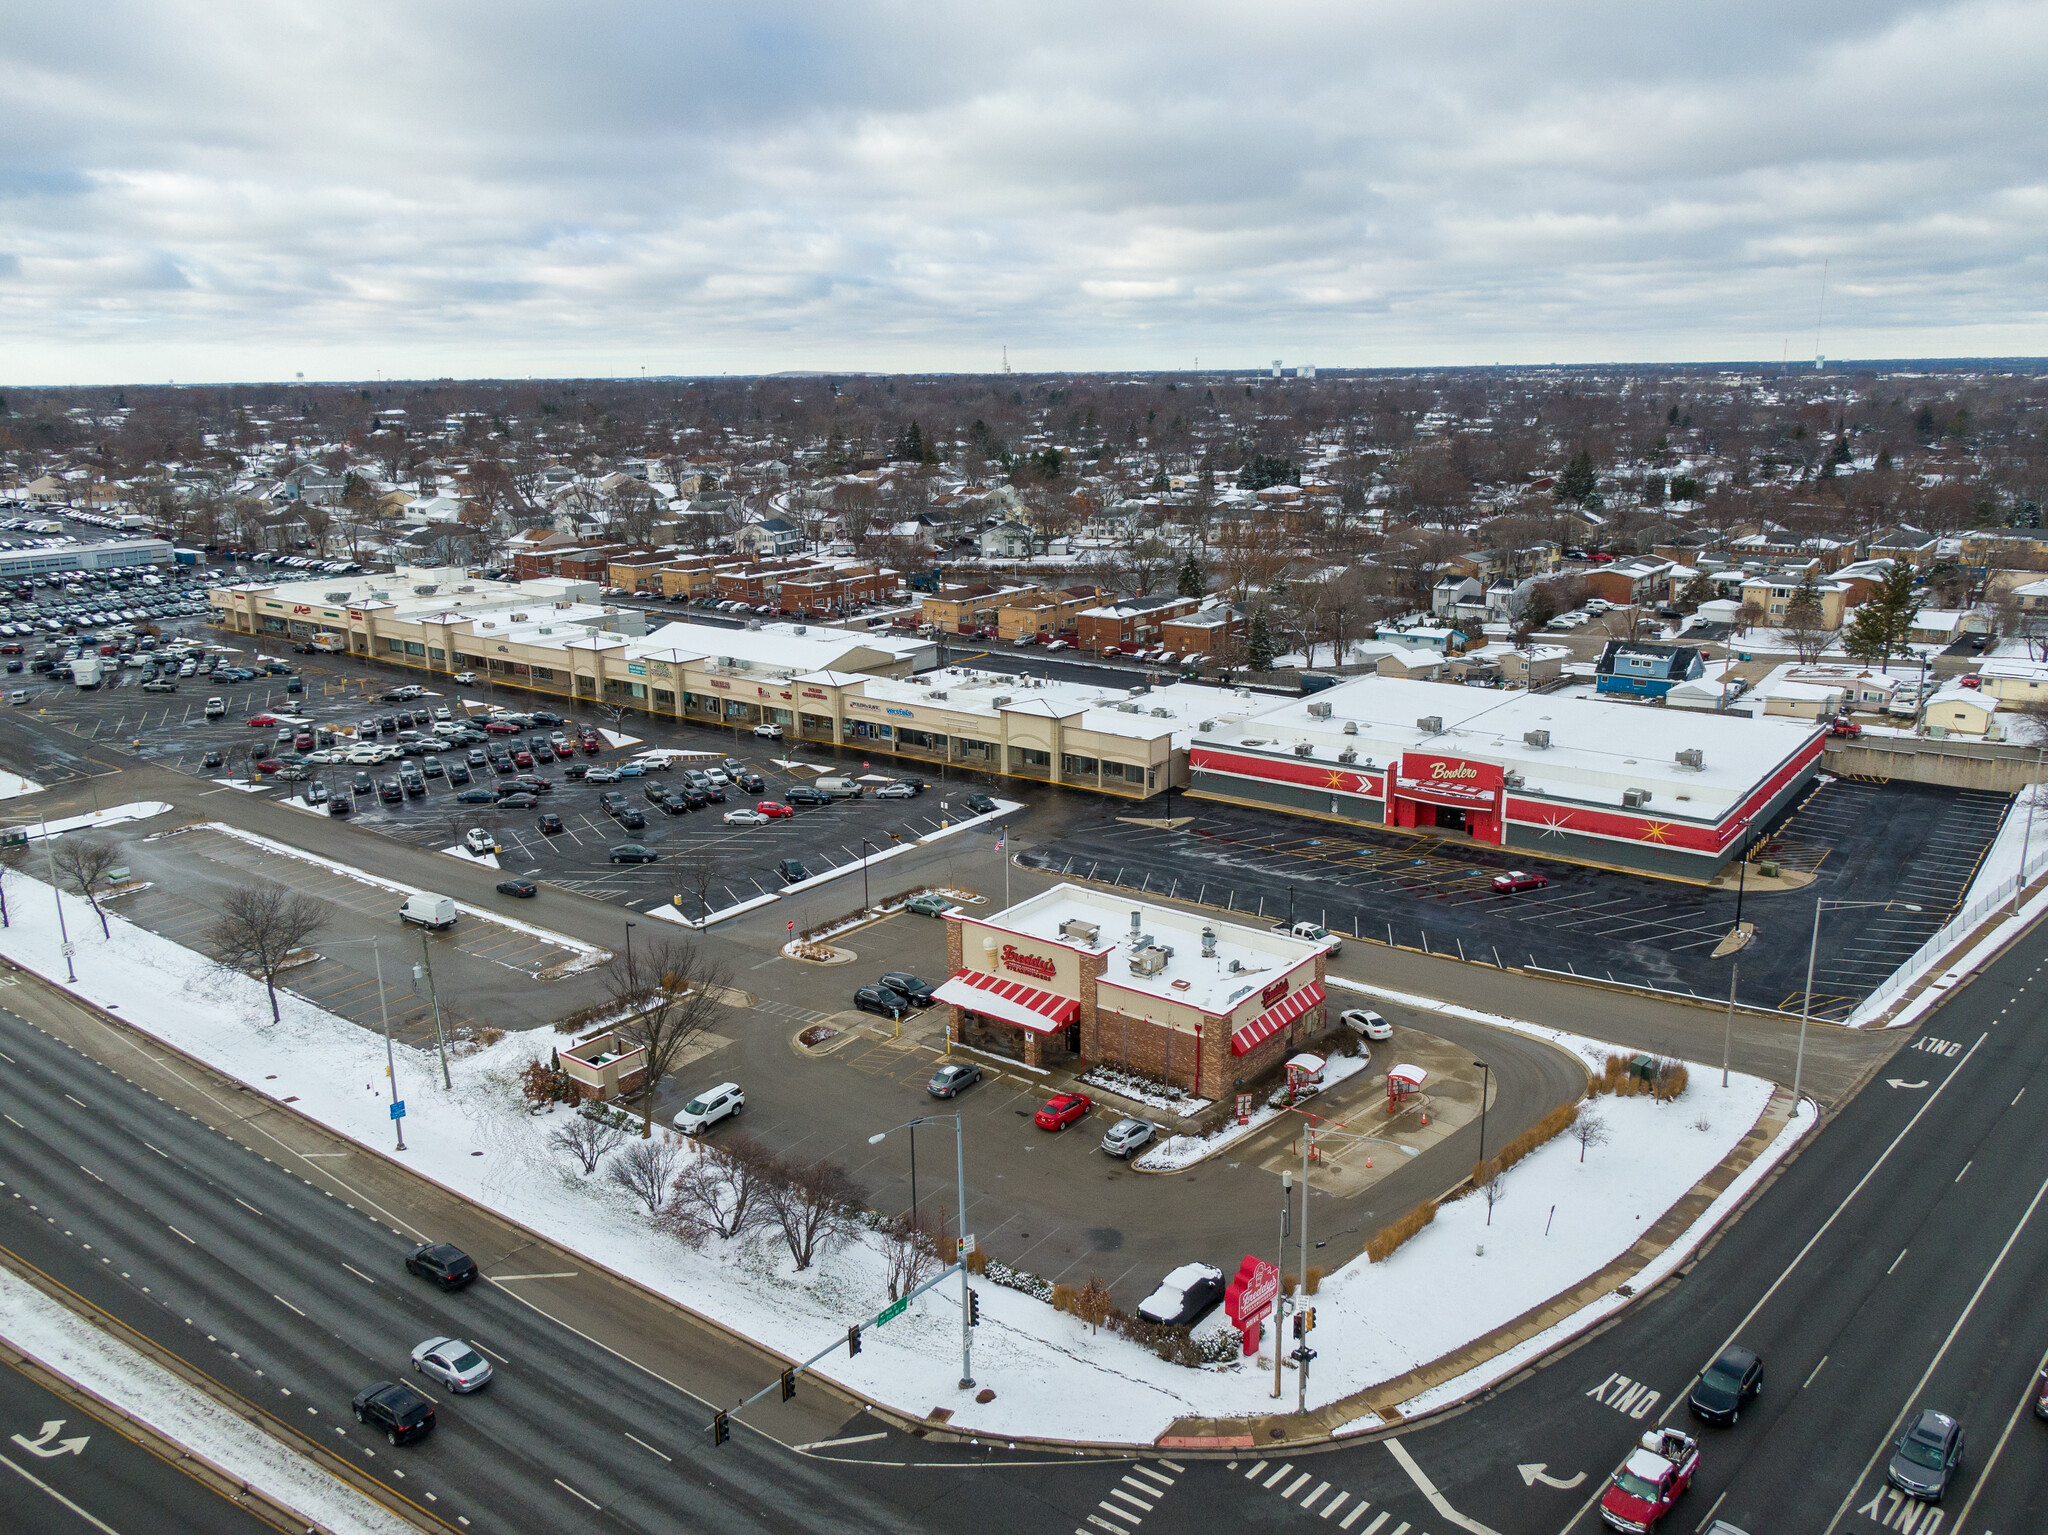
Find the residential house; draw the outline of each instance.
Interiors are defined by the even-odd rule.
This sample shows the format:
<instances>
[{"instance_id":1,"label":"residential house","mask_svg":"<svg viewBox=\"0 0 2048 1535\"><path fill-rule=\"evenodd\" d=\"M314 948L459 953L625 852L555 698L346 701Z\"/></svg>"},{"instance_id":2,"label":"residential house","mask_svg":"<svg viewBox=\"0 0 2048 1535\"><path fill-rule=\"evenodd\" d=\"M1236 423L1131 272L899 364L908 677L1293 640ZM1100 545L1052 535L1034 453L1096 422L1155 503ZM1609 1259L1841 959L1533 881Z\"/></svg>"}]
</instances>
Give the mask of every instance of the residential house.
<instances>
[{"instance_id":1,"label":"residential house","mask_svg":"<svg viewBox=\"0 0 2048 1535\"><path fill-rule=\"evenodd\" d=\"M772 517L743 525L732 535L734 551L763 557L782 556L801 552L805 538L800 530L783 518Z\"/></svg>"},{"instance_id":2,"label":"residential house","mask_svg":"<svg viewBox=\"0 0 2048 1535\"><path fill-rule=\"evenodd\" d=\"M1753 604L1763 612L1765 625L1772 627L1783 627L1790 607L1804 584L1805 574L1778 571L1747 577L1742 584L1742 599L1745 605ZM1821 628L1829 632L1840 628L1847 607L1848 587L1831 580L1816 581L1816 591L1821 607Z\"/></svg>"},{"instance_id":3,"label":"residential house","mask_svg":"<svg viewBox=\"0 0 2048 1535\"><path fill-rule=\"evenodd\" d=\"M1616 639L1609 641L1595 665L1596 689L1599 693L1661 699L1675 684L1700 677L1705 666L1697 646Z\"/></svg>"},{"instance_id":4,"label":"residential house","mask_svg":"<svg viewBox=\"0 0 2048 1535\"><path fill-rule=\"evenodd\" d=\"M1199 609L1200 599L1168 594L1155 596L1128 598L1082 611L1076 621L1079 647L1097 653L1111 646L1123 649L1163 646L1163 623Z\"/></svg>"},{"instance_id":5,"label":"residential house","mask_svg":"<svg viewBox=\"0 0 2048 1535\"><path fill-rule=\"evenodd\" d=\"M1031 529L1020 521L1006 520L997 526L983 530L978 539L979 553L985 558L1020 559L1029 558L1035 551L1037 541Z\"/></svg>"}]
</instances>

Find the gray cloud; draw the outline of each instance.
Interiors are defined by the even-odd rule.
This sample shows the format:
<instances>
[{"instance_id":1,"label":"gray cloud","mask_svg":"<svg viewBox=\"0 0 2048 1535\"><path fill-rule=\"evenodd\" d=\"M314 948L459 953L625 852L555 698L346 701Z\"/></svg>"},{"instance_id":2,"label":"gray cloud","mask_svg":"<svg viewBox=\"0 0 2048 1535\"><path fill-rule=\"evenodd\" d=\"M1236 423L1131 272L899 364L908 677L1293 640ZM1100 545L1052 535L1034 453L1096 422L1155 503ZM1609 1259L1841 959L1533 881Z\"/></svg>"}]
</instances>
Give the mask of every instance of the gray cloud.
<instances>
[{"instance_id":1,"label":"gray cloud","mask_svg":"<svg viewBox=\"0 0 2048 1535\"><path fill-rule=\"evenodd\" d=\"M2039 257L2048 207L2035 98L2048 66L2048 10L2021 3L1728 4L1677 11L1585 4L1029 5L1005 8L792 4L770 18L737 7L225 3L47 8L11 15L0 204L15 259L0 293L10 372L22 380L757 370L797 367L989 368L1006 342L1019 367L1241 365L1277 357L1337 364L1753 357L1809 350L1822 261L1831 271L1827 350L1839 355L2048 352Z\"/></svg>"}]
</instances>

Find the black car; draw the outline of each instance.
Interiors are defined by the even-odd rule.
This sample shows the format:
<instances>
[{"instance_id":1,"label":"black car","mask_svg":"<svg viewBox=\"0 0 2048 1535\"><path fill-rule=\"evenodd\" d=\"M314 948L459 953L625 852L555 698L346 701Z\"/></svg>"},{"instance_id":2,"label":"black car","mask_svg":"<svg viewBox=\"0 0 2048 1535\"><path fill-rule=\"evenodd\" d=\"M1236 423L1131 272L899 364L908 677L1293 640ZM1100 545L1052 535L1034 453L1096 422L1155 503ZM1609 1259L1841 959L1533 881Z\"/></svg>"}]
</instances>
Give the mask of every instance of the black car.
<instances>
[{"instance_id":1,"label":"black car","mask_svg":"<svg viewBox=\"0 0 2048 1535\"><path fill-rule=\"evenodd\" d=\"M750 794L761 794L766 792L766 780L757 773L746 771L735 775L734 781L739 788Z\"/></svg>"},{"instance_id":2,"label":"black car","mask_svg":"<svg viewBox=\"0 0 2048 1535\"><path fill-rule=\"evenodd\" d=\"M899 993L921 1009L931 1006L933 1001L933 987L913 974L905 972L891 972L882 974L879 978L880 983Z\"/></svg>"},{"instance_id":3,"label":"black car","mask_svg":"<svg viewBox=\"0 0 2048 1535\"><path fill-rule=\"evenodd\" d=\"M991 814L998 808L995 800L988 796L976 793L964 797L963 804L973 814Z\"/></svg>"},{"instance_id":4,"label":"black car","mask_svg":"<svg viewBox=\"0 0 2048 1535\"><path fill-rule=\"evenodd\" d=\"M573 781L580 781L584 779L588 771L588 764L576 763L564 767L564 778Z\"/></svg>"},{"instance_id":5,"label":"black car","mask_svg":"<svg viewBox=\"0 0 2048 1535\"><path fill-rule=\"evenodd\" d=\"M498 796L489 788L472 788L455 795L456 802L471 804L491 804L497 802Z\"/></svg>"},{"instance_id":6,"label":"black car","mask_svg":"<svg viewBox=\"0 0 2048 1535\"><path fill-rule=\"evenodd\" d=\"M628 806L614 812L614 818L625 830L644 830L647 824L644 813L636 807Z\"/></svg>"},{"instance_id":7,"label":"black car","mask_svg":"<svg viewBox=\"0 0 2048 1535\"><path fill-rule=\"evenodd\" d=\"M828 805L833 802L832 796L809 785L796 784L788 787L782 796L784 801L792 805Z\"/></svg>"},{"instance_id":8,"label":"black car","mask_svg":"<svg viewBox=\"0 0 2048 1535\"><path fill-rule=\"evenodd\" d=\"M1763 1365L1759 1356L1747 1348L1732 1344L1703 1371L1689 1398L1689 1405L1694 1415L1711 1422L1735 1424L1744 1403L1761 1392L1763 1381Z\"/></svg>"},{"instance_id":9,"label":"black car","mask_svg":"<svg viewBox=\"0 0 2048 1535\"><path fill-rule=\"evenodd\" d=\"M1923 1409L1896 1443L1885 1475L1891 1484L1912 1497L1929 1503L1940 1503L1963 1462L1964 1432L1958 1420L1933 1409Z\"/></svg>"},{"instance_id":10,"label":"black car","mask_svg":"<svg viewBox=\"0 0 2048 1535\"><path fill-rule=\"evenodd\" d=\"M775 864L775 873L786 884L793 884L808 878L808 872L802 863L794 859L784 859Z\"/></svg>"},{"instance_id":11,"label":"black car","mask_svg":"<svg viewBox=\"0 0 2048 1535\"><path fill-rule=\"evenodd\" d=\"M853 996L855 1009L883 1015L893 1020L899 1020L913 1010L911 1002L902 994L887 986L877 984L859 987Z\"/></svg>"},{"instance_id":12,"label":"black car","mask_svg":"<svg viewBox=\"0 0 2048 1535\"><path fill-rule=\"evenodd\" d=\"M202 762L202 767L208 769L218 769L222 767L224 759L221 752L214 750L209 750L204 755Z\"/></svg>"},{"instance_id":13,"label":"black car","mask_svg":"<svg viewBox=\"0 0 2048 1535\"><path fill-rule=\"evenodd\" d=\"M566 829L560 815L550 812L541 814L538 819L538 828L541 833L550 835L563 833Z\"/></svg>"},{"instance_id":14,"label":"black car","mask_svg":"<svg viewBox=\"0 0 2048 1535\"><path fill-rule=\"evenodd\" d=\"M615 864L622 863L646 863L658 861L659 855L656 851L641 844L630 843L614 846L609 849L609 861Z\"/></svg>"},{"instance_id":15,"label":"black car","mask_svg":"<svg viewBox=\"0 0 2048 1535\"><path fill-rule=\"evenodd\" d=\"M352 781L352 792L359 795L374 792L374 784L370 776L365 772L358 771Z\"/></svg>"},{"instance_id":16,"label":"black car","mask_svg":"<svg viewBox=\"0 0 2048 1535\"><path fill-rule=\"evenodd\" d=\"M564 718L549 711L535 711L528 717L533 724L555 726L565 724Z\"/></svg>"},{"instance_id":17,"label":"black car","mask_svg":"<svg viewBox=\"0 0 2048 1535\"><path fill-rule=\"evenodd\" d=\"M479 1272L476 1264L466 1253L451 1244L429 1244L416 1245L405 1260L407 1270L416 1276L435 1280L445 1290L458 1289L476 1280Z\"/></svg>"},{"instance_id":18,"label":"black car","mask_svg":"<svg viewBox=\"0 0 2048 1535\"><path fill-rule=\"evenodd\" d=\"M467 766L460 763L450 763L446 769L447 782L452 786L469 785L472 781L472 776Z\"/></svg>"},{"instance_id":19,"label":"black car","mask_svg":"<svg viewBox=\"0 0 2048 1535\"><path fill-rule=\"evenodd\" d=\"M678 800L690 810L699 810L708 807L711 801L704 792L692 786L685 784L671 791L671 801Z\"/></svg>"},{"instance_id":20,"label":"black car","mask_svg":"<svg viewBox=\"0 0 2048 1535\"><path fill-rule=\"evenodd\" d=\"M338 796L330 797L327 803L327 810L329 815L335 817L344 817L350 815L354 809L352 796Z\"/></svg>"},{"instance_id":21,"label":"black car","mask_svg":"<svg viewBox=\"0 0 2048 1535\"><path fill-rule=\"evenodd\" d=\"M369 1386L354 1397L351 1407L358 1422L384 1434L389 1444L394 1447L425 1437L435 1426L435 1408L427 1397L406 1383L383 1381Z\"/></svg>"},{"instance_id":22,"label":"black car","mask_svg":"<svg viewBox=\"0 0 2048 1535\"><path fill-rule=\"evenodd\" d=\"M553 792L553 782L546 778L528 775L514 777L513 785L528 792L540 794Z\"/></svg>"},{"instance_id":23,"label":"black car","mask_svg":"<svg viewBox=\"0 0 2048 1535\"><path fill-rule=\"evenodd\" d=\"M495 889L500 893L519 898L531 898L537 895L537 886L533 881L517 878L510 878L497 883Z\"/></svg>"},{"instance_id":24,"label":"black car","mask_svg":"<svg viewBox=\"0 0 2048 1535\"><path fill-rule=\"evenodd\" d=\"M515 810L531 810L537 808L539 802L538 797L529 792L515 789L508 792L501 791L496 801L500 808Z\"/></svg>"},{"instance_id":25,"label":"black car","mask_svg":"<svg viewBox=\"0 0 2048 1535\"><path fill-rule=\"evenodd\" d=\"M404 791L400 783L394 779L385 779L378 784L378 792L380 800L389 803L403 802Z\"/></svg>"}]
</instances>

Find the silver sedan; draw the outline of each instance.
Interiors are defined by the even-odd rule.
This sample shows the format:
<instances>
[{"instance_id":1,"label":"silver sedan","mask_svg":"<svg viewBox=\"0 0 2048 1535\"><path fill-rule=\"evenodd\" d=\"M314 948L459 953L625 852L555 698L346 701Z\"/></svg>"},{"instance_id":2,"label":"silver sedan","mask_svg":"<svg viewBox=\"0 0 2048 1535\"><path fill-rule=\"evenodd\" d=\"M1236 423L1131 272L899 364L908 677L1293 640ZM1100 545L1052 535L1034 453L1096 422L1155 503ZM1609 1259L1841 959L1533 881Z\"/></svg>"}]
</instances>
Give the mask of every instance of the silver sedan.
<instances>
[{"instance_id":1,"label":"silver sedan","mask_svg":"<svg viewBox=\"0 0 2048 1535\"><path fill-rule=\"evenodd\" d=\"M434 1337L423 1342L412 1351L411 1359L415 1370L439 1381L458 1394L477 1390L492 1379L493 1368L477 1349L463 1340L446 1337Z\"/></svg>"}]
</instances>

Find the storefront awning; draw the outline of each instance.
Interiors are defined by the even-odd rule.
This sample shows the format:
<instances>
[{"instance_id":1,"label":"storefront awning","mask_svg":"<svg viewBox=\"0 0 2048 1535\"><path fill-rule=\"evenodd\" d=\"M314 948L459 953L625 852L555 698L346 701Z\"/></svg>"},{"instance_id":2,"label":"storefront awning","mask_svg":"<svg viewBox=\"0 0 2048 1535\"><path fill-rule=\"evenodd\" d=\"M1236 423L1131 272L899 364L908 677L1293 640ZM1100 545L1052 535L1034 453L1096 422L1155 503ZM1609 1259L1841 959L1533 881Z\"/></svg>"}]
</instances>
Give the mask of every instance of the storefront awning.
<instances>
[{"instance_id":1,"label":"storefront awning","mask_svg":"<svg viewBox=\"0 0 2048 1535\"><path fill-rule=\"evenodd\" d=\"M1079 1015L1079 1002L1017 981L987 972L961 970L934 990L934 999L1039 1033L1052 1034L1066 1027Z\"/></svg>"},{"instance_id":2,"label":"storefront awning","mask_svg":"<svg viewBox=\"0 0 2048 1535\"><path fill-rule=\"evenodd\" d=\"M1240 1056L1249 1052L1325 999L1324 987L1319 983L1310 981L1235 1031L1231 1038L1231 1054Z\"/></svg>"}]
</instances>

